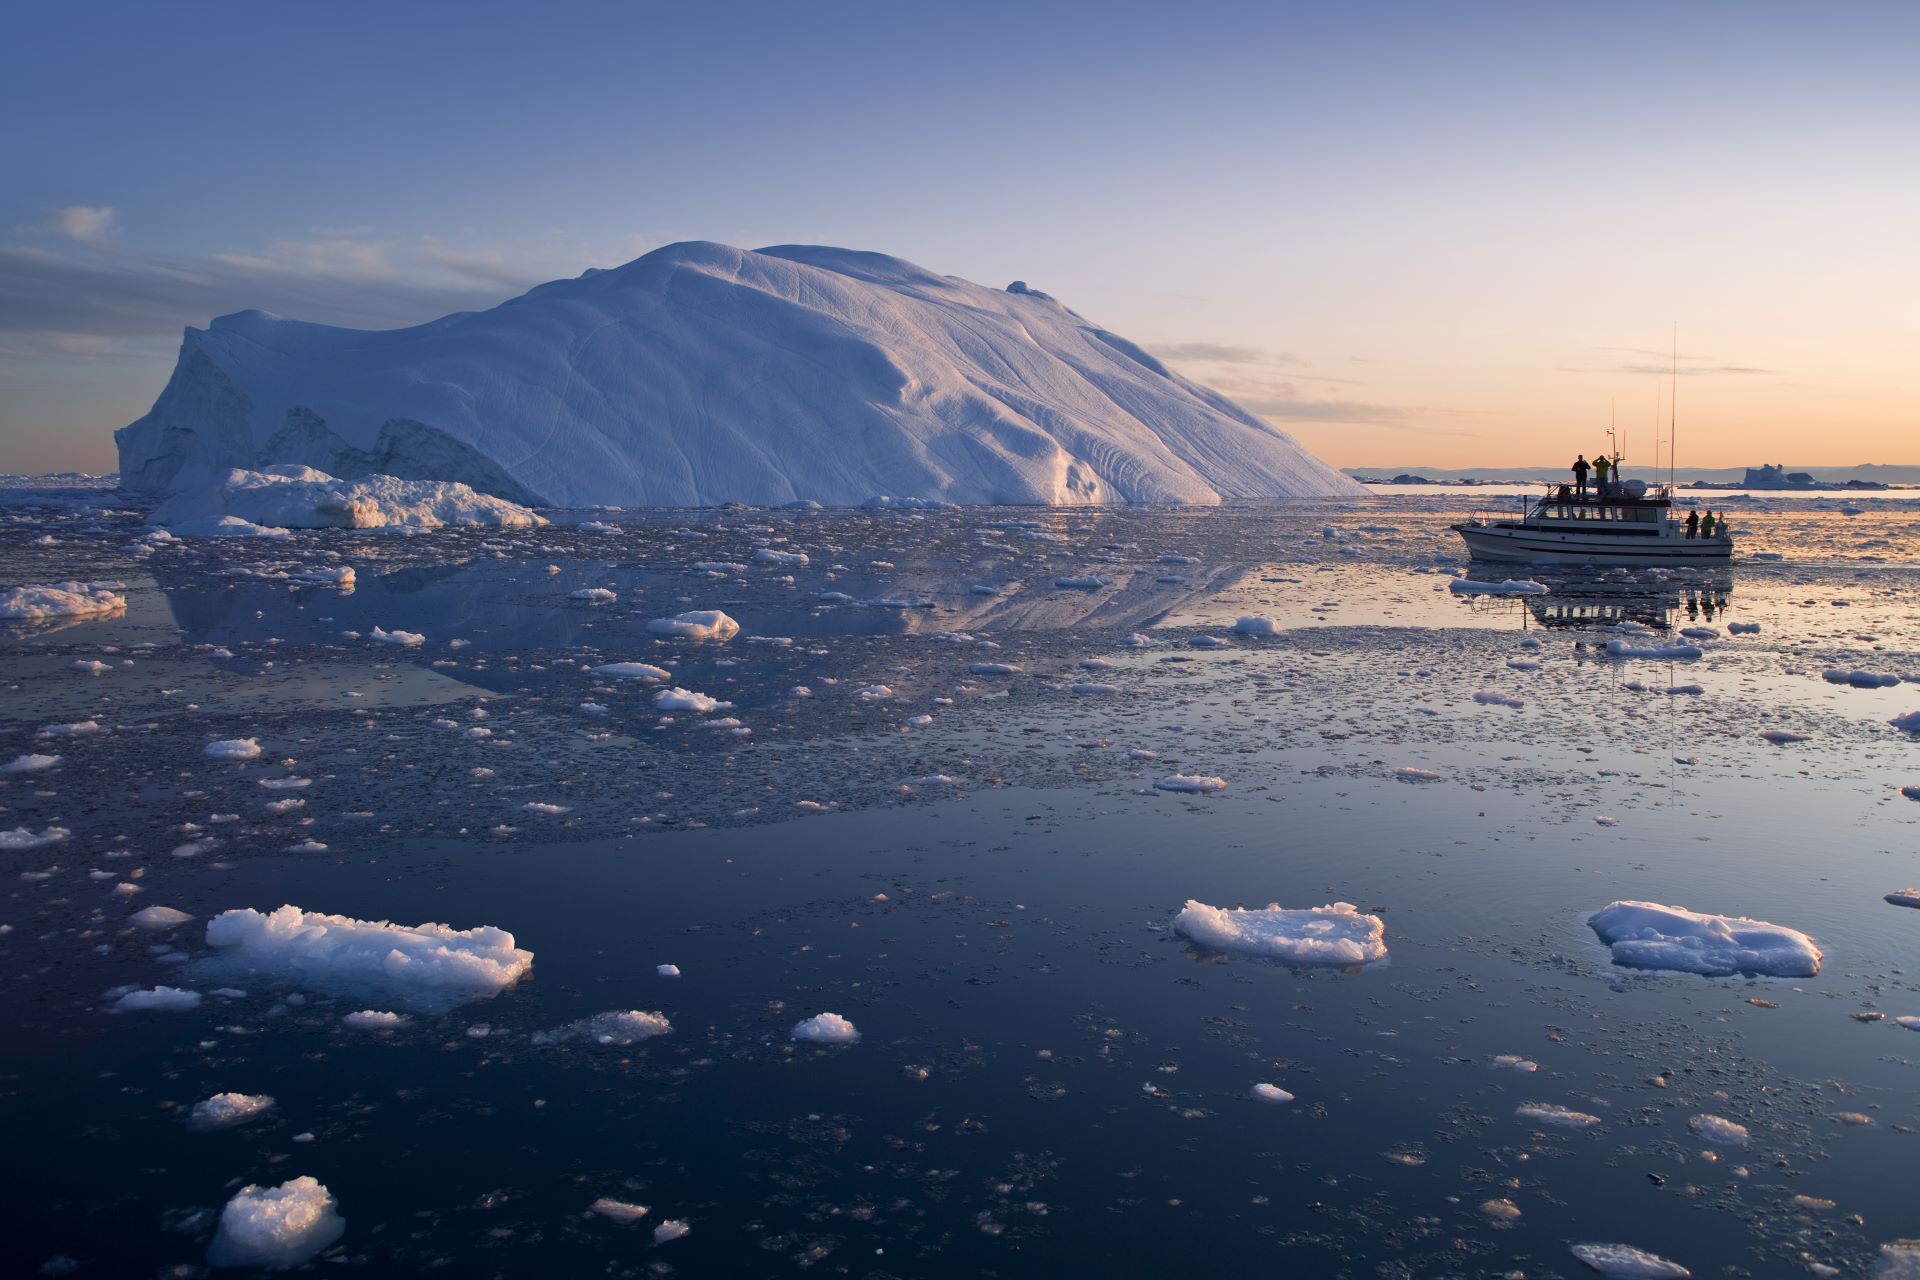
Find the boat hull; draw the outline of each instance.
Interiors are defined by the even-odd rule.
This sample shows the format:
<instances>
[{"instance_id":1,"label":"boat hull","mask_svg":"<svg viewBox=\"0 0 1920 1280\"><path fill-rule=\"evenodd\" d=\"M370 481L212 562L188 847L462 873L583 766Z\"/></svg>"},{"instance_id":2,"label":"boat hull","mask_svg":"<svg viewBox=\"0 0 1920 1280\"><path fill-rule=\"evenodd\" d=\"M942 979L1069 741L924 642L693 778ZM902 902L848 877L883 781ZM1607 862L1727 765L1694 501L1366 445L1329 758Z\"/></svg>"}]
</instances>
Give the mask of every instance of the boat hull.
<instances>
[{"instance_id":1,"label":"boat hull","mask_svg":"<svg viewBox=\"0 0 1920 1280\"><path fill-rule=\"evenodd\" d=\"M1577 533L1465 524L1452 526L1465 542L1473 560L1503 563L1604 565L1634 565L1664 567L1725 563L1732 559L1732 542L1720 539L1675 539L1658 536L1635 540L1628 546L1623 538L1604 542Z\"/></svg>"}]
</instances>

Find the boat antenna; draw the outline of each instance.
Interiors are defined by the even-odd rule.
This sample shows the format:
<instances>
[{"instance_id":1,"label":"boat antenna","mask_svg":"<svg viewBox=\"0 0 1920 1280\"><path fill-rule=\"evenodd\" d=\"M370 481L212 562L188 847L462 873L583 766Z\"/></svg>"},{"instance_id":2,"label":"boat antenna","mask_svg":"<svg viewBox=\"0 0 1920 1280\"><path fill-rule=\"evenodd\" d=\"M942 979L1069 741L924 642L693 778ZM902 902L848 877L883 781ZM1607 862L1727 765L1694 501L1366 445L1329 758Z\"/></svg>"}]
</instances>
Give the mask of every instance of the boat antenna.
<instances>
[{"instance_id":1,"label":"boat antenna","mask_svg":"<svg viewBox=\"0 0 1920 1280\"><path fill-rule=\"evenodd\" d=\"M1670 414L1668 460L1669 466L1669 491L1673 488L1675 481L1675 468L1677 448L1677 321L1674 321L1673 328L1669 402Z\"/></svg>"}]
</instances>

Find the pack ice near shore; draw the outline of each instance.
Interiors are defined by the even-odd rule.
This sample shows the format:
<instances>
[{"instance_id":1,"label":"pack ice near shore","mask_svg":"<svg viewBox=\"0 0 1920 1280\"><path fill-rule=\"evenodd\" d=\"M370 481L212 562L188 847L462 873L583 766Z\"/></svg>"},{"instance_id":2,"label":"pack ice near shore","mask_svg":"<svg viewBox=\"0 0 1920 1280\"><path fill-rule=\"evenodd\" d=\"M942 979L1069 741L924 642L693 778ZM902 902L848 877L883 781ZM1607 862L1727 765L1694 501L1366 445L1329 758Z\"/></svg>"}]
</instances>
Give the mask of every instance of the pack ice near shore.
<instances>
[{"instance_id":1,"label":"pack ice near shore","mask_svg":"<svg viewBox=\"0 0 1920 1280\"><path fill-rule=\"evenodd\" d=\"M160 496L219 486L229 471L301 466L344 480L375 476L457 484L519 504L562 506L817 502L853 506L884 498L1003 504L1191 503L1362 492L1276 427L1168 369L1142 349L1022 284L992 290L876 253L800 245L745 251L704 241L669 245L621 267L545 284L486 312L454 314L414 328L366 333L244 311L187 331L172 378L148 414L116 433L125 487Z\"/></svg>"}]
</instances>

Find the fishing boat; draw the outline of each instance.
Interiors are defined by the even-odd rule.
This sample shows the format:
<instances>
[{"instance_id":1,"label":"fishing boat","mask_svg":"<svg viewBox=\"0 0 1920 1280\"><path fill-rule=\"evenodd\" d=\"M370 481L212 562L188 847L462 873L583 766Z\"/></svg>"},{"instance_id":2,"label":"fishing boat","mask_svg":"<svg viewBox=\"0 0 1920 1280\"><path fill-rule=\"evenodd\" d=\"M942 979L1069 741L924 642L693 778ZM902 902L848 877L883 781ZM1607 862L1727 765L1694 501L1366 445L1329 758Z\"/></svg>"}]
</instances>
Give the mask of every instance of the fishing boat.
<instances>
[{"instance_id":1,"label":"fishing boat","mask_svg":"<svg viewBox=\"0 0 1920 1280\"><path fill-rule=\"evenodd\" d=\"M1575 491L1571 485L1558 485L1538 499L1523 499L1518 516L1505 518L1486 513L1450 526L1463 538L1473 559L1493 562L1669 566L1724 563L1731 559L1733 543L1722 518L1716 518L1713 535L1702 537L1674 514L1670 488L1630 479L1601 491Z\"/></svg>"}]
</instances>

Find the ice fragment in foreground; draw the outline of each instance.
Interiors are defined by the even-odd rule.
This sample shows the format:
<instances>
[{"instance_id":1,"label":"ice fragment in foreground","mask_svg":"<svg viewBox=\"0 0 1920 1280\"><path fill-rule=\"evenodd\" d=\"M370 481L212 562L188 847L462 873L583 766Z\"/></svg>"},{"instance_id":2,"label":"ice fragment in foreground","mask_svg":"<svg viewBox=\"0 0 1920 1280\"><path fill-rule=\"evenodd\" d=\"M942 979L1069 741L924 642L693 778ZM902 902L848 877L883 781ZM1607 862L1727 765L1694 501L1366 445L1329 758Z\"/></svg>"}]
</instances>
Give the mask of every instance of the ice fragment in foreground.
<instances>
[{"instance_id":1,"label":"ice fragment in foreground","mask_svg":"<svg viewBox=\"0 0 1920 1280\"><path fill-rule=\"evenodd\" d=\"M1227 783L1223 777L1211 776L1176 774L1155 781L1153 785L1155 789L1177 792L1194 793L1208 793L1227 790Z\"/></svg>"},{"instance_id":2,"label":"ice fragment in foreground","mask_svg":"<svg viewBox=\"0 0 1920 1280\"><path fill-rule=\"evenodd\" d=\"M1254 1085L1250 1091L1252 1098L1270 1104L1284 1104L1294 1100L1295 1095L1273 1084L1262 1082Z\"/></svg>"},{"instance_id":3,"label":"ice fragment in foreground","mask_svg":"<svg viewBox=\"0 0 1920 1280\"><path fill-rule=\"evenodd\" d=\"M203 747L203 755L213 759L236 760L249 760L257 758L262 754L262 750L255 738L211 741Z\"/></svg>"},{"instance_id":4,"label":"ice fragment in foreground","mask_svg":"<svg viewBox=\"0 0 1920 1280\"><path fill-rule=\"evenodd\" d=\"M850 1044L858 1042L862 1035L850 1020L836 1013L825 1012L802 1021L792 1028L791 1037L796 1040L828 1044Z\"/></svg>"},{"instance_id":5,"label":"ice fragment in foreground","mask_svg":"<svg viewBox=\"0 0 1920 1280\"><path fill-rule=\"evenodd\" d=\"M1588 1242L1571 1245L1570 1250L1578 1260L1600 1274L1620 1280L1684 1280L1692 1274L1687 1268L1662 1257L1625 1244Z\"/></svg>"},{"instance_id":6,"label":"ice fragment in foreground","mask_svg":"<svg viewBox=\"0 0 1920 1280\"><path fill-rule=\"evenodd\" d=\"M1639 901L1617 901L1590 917L1588 923L1611 951L1614 962L1623 966L1721 976L1742 973L1784 977L1808 977L1817 975L1823 955L1808 934L1764 921L1692 912L1684 908Z\"/></svg>"},{"instance_id":7,"label":"ice fragment in foreground","mask_svg":"<svg viewBox=\"0 0 1920 1280\"><path fill-rule=\"evenodd\" d=\"M195 1128L206 1129L224 1128L243 1124L264 1114L274 1106L274 1099L267 1095L249 1095L232 1092L225 1092L214 1095L194 1105L191 1112L191 1123Z\"/></svg>"},{"instance_id":8,"label":"ice fragment in foreground","mask_svg":"<svg viewBox=\"0 0 1920 1280\"><path fill-rule=\"evenodd\" d=\"M525 975L532 968L533 952L515 948L513 934L489 925L463 930L438 922L407 926L307 911L285 904L269 914L245 908L226 911L209 922L205 938L223 960L299 984L335 989L375 986L414 997L437 995L462 1000L493 994Z\"/></svg>"},{"instance_id":9,"label":"ice fragment in foreground","mask_svg":"<svg viewBox=\"0 0 1920 1280\"><path fill-rule=\"evenodd\" d=\"M1270 957L1296 964L1352 965L1377 961L1387 956L1383 921L1377 916L1361 913L1353 904L1340 902L1309 909L1284 909L1275 904L1263 909L1224 909L1189 900L1172 924L1176 932L1201 945L1249 955Z\"/></svg>"},{"instance_id":10,"label":"ice fragment in foreground","mask_svg":"<svg viewBox=\"0 0 1920 1280\"><path fill-rule=\"evenodd\" d=\"M222 1211L219 1228L208 1255L209 1261L214 1267L259 1267L283 1269L299 1266L339 1239L346 1228L329 1189L310 1176L301 1176L269 1189L250 1184L235 1194Z\"/></svg>"},{"instance_id":11,"label":"ice fragment in foreground","mask_svg":"<svg viewBox=\"0 0 1920 1280\"><path fill-rule=\"evenodd\" d=\"M672 617L653 619L647 623L647 630L654 634L690 640L724 642L739 633L739 623L721 610L706 611L690 611Z\"/></svg>"}]
</instances>

